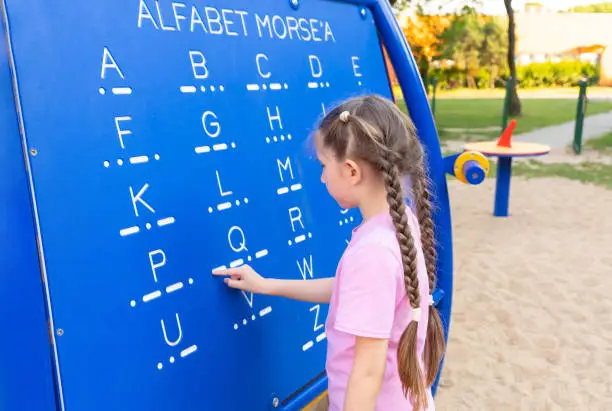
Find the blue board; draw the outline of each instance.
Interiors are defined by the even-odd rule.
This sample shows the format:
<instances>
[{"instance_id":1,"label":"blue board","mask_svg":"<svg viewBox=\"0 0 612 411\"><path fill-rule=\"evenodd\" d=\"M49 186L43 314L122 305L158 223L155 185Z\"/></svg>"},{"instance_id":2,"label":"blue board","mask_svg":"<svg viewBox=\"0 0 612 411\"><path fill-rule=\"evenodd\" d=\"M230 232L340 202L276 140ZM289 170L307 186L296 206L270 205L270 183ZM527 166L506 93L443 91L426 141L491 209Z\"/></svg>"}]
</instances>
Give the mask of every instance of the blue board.
<instances>
[{"instance_id":1,"label":"blue board","mask_svg":"<svg viewBox=\"0 0 612 411\"><path fill-rule=\"evenodd\" d=\"M49 312L57 346L58 394L61 410L265 410L274 404L291 406L292 396L323 375L326 344L324 325L328 307L239 293L210 275L214 267L249 263L265 275L294 279L331 276L359 217L356 210L341 210L319 181L320 169L309 150L308 136L317 120L329 105L363 92L392 96L372 13L354 5L316 0L305 1L296 8L284 0L145 1L3 0L14 66L16 90L29 158L44 274L48 280Z\"/></svg>"}]
</instances>

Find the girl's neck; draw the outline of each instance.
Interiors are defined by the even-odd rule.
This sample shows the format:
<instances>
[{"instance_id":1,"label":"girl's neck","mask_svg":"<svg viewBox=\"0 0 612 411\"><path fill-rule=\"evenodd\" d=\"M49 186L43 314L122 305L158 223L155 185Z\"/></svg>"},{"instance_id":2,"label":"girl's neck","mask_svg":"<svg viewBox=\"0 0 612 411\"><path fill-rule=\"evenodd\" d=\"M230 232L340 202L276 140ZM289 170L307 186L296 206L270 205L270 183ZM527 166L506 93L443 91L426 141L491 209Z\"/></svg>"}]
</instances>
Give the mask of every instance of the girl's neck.
<instances>
[{"instance_id":1,"label":"girl's neck","mask_svg":"<svg viewBox=\"0 0 612 411\"><path fill-rule=\"evenodd\" d=\"M382 213L389 211L389 206L387 200L387 195L386 190L383 185L382 189L381 187L374 190L370 190L363 196L363 200L359 203L359 208L363 218L365 222L366 221L375 216Z\"/></svg>"}]
</instances>

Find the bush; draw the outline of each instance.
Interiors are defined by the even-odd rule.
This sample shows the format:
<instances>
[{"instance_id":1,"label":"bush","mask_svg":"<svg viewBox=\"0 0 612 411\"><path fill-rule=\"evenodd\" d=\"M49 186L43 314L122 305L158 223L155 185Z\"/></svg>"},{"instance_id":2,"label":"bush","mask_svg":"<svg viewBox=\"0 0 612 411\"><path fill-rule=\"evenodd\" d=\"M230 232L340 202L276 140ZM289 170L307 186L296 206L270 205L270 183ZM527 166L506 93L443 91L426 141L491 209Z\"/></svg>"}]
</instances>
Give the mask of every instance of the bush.
<instances>
[{"instance_id":1,"label":"bush","mask_svg":"<svg viewBox=\"0 0 612 411\"><path fill-rule=\"evenodd\" d=\"M599 80L599 70L597 65L588 62L572 61L563 61L555 63L548 62L544 63L532 63L528 65L517 67L517 75L520 88L566 87L576 86L581 79L587 77L590 86L597 84ZM449 89L467 87L466 73L454 66L448 68L431 70L429 78L438 77L438 88L443 89ZM475 78L478 88L490 88L491 71L486 68L481 68ZM504 73L495 78L495 87L503 88L509 73Z\"/></svg>"}]
</instances>

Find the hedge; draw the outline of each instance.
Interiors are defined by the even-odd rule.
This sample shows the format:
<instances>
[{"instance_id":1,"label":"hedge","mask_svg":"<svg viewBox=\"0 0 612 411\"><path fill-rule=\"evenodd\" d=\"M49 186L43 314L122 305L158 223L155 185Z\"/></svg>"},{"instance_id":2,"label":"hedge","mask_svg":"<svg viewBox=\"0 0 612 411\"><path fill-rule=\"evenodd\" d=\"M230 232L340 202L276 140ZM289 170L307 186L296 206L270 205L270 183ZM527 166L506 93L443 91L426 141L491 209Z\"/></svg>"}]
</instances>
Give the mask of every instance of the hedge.
<instances>
[{"instance_id":1,"label":"hedge","mask_svg":"<svg viewBox=\"0 0 612 411\"><path fill-rule=\"evenodd\" d=\"M599 69L597 65L588 62L572 61L564 61L553 63L549 62L543 63L533 63L517 67L517 75L520 88L568 87L577 85L581 79L586 77L591 85L598 83ZM438 78L438 88L449 89L467 87L466 72L455 67L441 69L434 69L430 71L429 79ZM474 77L478 88L490 88L491 78L490 70L481 68ZM495 77L494 86L502 88L508 76L508 72Z\"/></svg>"}]
</instances>

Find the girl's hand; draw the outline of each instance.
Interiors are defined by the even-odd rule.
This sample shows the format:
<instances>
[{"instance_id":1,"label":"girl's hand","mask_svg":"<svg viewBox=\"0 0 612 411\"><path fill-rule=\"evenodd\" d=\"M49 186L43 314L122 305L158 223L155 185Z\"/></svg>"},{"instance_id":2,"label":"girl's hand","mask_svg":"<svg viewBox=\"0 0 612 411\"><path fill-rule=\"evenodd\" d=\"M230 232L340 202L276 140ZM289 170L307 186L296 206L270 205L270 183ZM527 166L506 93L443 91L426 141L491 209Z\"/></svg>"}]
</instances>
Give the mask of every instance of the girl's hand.
<instances>
[{"instance_id":1,"label":"girl's hand","mask_svg":"<svg viewBox=\"0 0 612 411\"><path fill-rule=\"evenodd\" d=\"M229 287L257 294L267 294L267 280L260 275L248 265L245 265L235 268L213 270L213 275L226 276L230 277L223 280Z\"/></svg>"}]
</instances>

